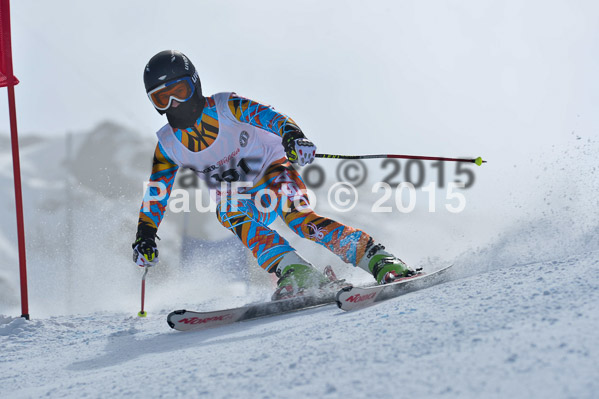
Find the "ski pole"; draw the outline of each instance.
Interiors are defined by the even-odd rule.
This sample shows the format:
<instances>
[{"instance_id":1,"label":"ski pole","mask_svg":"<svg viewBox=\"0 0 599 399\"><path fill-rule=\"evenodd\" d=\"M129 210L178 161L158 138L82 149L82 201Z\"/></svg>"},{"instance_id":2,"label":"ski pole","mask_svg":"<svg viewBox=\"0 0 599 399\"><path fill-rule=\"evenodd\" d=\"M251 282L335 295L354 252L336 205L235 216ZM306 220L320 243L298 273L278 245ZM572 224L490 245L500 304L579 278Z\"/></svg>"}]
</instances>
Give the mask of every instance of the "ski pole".
<instances>
[{"instance_id":1,"label":"ski pole","mask_svg":"<svg viewBox=\"0 0 599 399\"><path fill-rule=\"evenodd\" d=\"M315 154L316 158L346 159L366 159L385 158L408 159L433 160L444 161L465 162L474 163L479 166L487 162L480 157L472 159L466 158L457 158L435 157L427 156L405 155L386 154L366 155L347 155L325 154Z\"/></svg>"},{"instance_id":2,"label":"ski pole","mask_svg":"<svg viewBox=\"0 0 599 399\"><path fill-rule=\"evenodd\" d=\"M148 312L144 311L145 291L145 280L149 269L147 265L144 272L142 276L141 287L141 309L139 313L138 314L139 317L146 317Z\"/></svg>"}]
</instances>

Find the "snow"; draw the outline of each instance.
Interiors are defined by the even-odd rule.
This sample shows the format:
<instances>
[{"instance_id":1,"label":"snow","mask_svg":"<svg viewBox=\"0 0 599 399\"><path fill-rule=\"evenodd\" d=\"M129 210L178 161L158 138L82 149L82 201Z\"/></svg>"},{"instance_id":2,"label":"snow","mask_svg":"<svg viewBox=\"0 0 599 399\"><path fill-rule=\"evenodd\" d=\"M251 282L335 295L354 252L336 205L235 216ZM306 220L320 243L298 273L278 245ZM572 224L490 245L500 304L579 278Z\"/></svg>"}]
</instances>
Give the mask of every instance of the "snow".
<instances>
[{"instance_id":1,"label":"snow","mask_svg":"<svg viewBox=\"0 0 599 399\"><path fill-rule=\"evenodd\" d=\"M599 320L599 251L594 251L558 260L513 266L456 280L360 311L345 313L333 305L282 316L257 320L200 332L182 333L169 329L164 319L170 309L155 310L144 320L125 313L102 312L88 315L60 316L30 321L4 316L0 318L0 341L3 348L0 365L0 396L15 398L38 397L255 397L403 397L592 398L599 387L599 335L595 333Z\"/></svg>"},{"instance_id":2,"label":"snow","mask_svg":"<svg viewBox=\"0 0 599 399\"><path fill-rule=\"evenodd\" d=\"M65 145L61 138L32 143L23 150L26 225L36 227L28 230L29 277L31 321L19 318L17 257L10 197L3 197L0 237L3 258L0 269L0 398L53 397L294 397L551 398L596 398L599 378L599 225L597 203L596 155L599 145L595 139L574 140L566 146L539 151L517 168L481 169L476 185L468 193L468 208L460 215L417 210L411 214L368 214L374 198L365 194L353 214L334 214L322 200L319 212L362 227L387 240L409 263L421 265L431 271L453 262L452 281L353 313L342 312L335 305L198 332L182 333L169 329L165 316L174 309L216 310L270 298L273 282L254 265L249 285L209 268L218 259L199 259L196 264L182 266L177 263L181 221L193 215L168 214L161 228L161 263L148 274L146 306L150 316L138 319L141 271L130 260L130 244L141 193L123 175L124 169L140 180L147 176L147 159L137 155L153 149L133 133L117 125L105 124L85 135L73 135L73 160L86 163L73 175L64 174ZM365 273L344 267L311 242L298 243L280 224L276 225L308 258L333 265L337 274L356 283L370 280ZM104 137L108 148L115 139L115 134L146 150L114 156L101 147ZM199 219L208 232L215 222L212 214ZM93 152L109 158L110 169L104 170ZM577 169L551 168L556 159ZM64 189L71 188L72 203L65 203ZM5 173L0 176L7 185L11 177ZM7 163L7 153L0 154L0 162ZM48 159L48 151L59 155ZM69 213L73 224L69 231Z\"/></svg>"}]
</instances>

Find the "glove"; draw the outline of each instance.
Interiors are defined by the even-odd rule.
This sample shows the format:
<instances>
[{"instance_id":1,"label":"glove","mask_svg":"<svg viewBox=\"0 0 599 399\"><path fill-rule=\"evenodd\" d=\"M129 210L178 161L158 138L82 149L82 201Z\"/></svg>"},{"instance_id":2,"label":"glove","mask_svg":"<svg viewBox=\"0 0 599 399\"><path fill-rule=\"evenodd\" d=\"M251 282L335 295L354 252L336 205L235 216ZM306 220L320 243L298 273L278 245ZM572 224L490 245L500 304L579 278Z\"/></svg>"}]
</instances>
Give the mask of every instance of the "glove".
<instances>
[{"instance_id":1,"label":"glove","mask_svg":"<svg viewBox=\"0 0 599 399\"><path fill-rule=\"evenodd\" d=\"M138 237L132 245L133 251L133 260L138 266L142 267L146 267L155 266L159 262L158 257L159 253L154 239L146 237Z\"/></svg>"},{"instance_id":2,"label":"glove","mask_svg":"<svg viewBox=\"0 0 599 399\"><path fill-rule=\"evenodd\" d=\"M292 131L284 134L282 141L287 157L292 163L297 163L302 166L312 163L315 159L316 147L311 141L307 139L301 131Z\"/></svg>"}]
</instances>

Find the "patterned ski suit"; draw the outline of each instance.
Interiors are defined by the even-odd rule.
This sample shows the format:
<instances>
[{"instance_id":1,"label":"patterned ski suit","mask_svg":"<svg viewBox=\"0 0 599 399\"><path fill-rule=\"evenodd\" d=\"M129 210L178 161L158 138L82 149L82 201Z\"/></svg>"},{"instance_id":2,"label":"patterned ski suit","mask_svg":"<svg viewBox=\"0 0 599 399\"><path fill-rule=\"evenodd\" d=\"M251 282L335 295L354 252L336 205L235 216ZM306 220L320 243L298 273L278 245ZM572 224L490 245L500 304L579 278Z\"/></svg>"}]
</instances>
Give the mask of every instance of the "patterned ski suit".
<instances>
[{"instance_id":1,"label":"patterned ski suit","mask_svg":"<svg viewBox=\"0 0 599 399\"><path fill-rule=\"evenodd\" d=\"M149 207L142 205L138 225L139 234L153 237L156 232L164 214L169 196L179 167L189 167L210 186L219 189L221 182L242 181L250 182L244 192L246 199L231 195L229 191L215 190L218 202L216 215L220 223L238 237L246 247L250 249L261 267L273 273L282 257L293 250L288 241L268 226L279 216L299 236L321 244L340 257L345 262L356 266L373 240L366 233L317 214L309 207L305 184L301 177L286 158L280 138L287 132L300 130L293 120L270 107L232 93L219 93L207 98L202 115L193 127L186 129L173 129L167 124L157 134L159 139L154 156L150 187L146 191L145 199L156 197L159 193L156 182L166 187L166 193L161 200L151 201Z\"/></svg>"}]
</instances>

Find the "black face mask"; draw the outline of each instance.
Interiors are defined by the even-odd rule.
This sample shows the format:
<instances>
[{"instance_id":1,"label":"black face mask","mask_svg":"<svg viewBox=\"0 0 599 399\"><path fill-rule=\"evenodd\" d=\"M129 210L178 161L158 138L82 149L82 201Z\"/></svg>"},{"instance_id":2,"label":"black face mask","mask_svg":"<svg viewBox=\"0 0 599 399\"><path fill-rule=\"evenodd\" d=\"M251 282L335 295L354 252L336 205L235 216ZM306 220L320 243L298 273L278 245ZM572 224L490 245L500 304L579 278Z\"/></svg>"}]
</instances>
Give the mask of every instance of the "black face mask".
<instances>
[{"instance_id":1,"label":"black face mask","mask_svg":"<svg viewBox=\"0 0 599 399\"><path fill-rule=\"evenodd\" d=\"M165 113L171 127L179 129L185 129L194 126L197 120L201 117L205 103L205 99L203 96L194 94L189 100L181 104L175 108L171 107Z\"/></svg>"}]
</instances>

